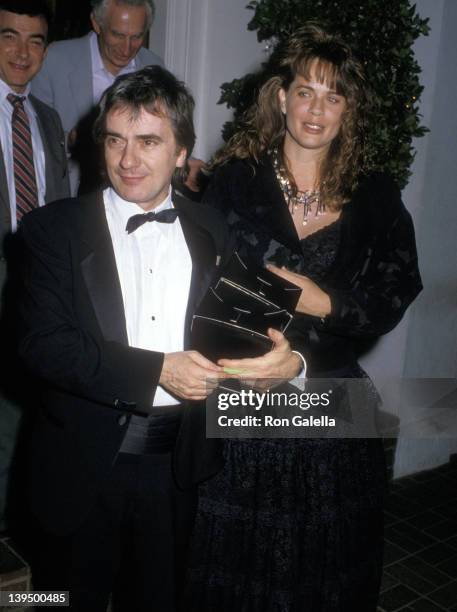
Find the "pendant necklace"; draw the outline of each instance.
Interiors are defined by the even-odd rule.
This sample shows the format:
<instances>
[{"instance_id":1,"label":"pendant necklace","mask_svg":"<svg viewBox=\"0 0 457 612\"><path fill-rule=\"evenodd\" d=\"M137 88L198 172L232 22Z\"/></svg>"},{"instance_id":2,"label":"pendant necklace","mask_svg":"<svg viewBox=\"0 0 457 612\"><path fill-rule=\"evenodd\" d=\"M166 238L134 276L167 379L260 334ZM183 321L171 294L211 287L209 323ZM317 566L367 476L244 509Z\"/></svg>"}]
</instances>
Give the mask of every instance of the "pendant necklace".
<instances>
[{"instance_id":1,"label":"pendant necklace","mask_svg":"<svg viewBox=\"0 0 457 612\"><path fill-rule=\"evenodd\" d=\"M280 164L278 150L277 148L272 151L272 161L274 170L281 189L286 199L290 211L293 216L300 207L303 207L302 225L306 225L312 212L313 204L316 204L315 212L313 216L316 217L326 214L325 205L321 200L319 190L306 190L302 191L294 189L291 184L286 171L284 167Z\"/></svg>"}]
</instances>

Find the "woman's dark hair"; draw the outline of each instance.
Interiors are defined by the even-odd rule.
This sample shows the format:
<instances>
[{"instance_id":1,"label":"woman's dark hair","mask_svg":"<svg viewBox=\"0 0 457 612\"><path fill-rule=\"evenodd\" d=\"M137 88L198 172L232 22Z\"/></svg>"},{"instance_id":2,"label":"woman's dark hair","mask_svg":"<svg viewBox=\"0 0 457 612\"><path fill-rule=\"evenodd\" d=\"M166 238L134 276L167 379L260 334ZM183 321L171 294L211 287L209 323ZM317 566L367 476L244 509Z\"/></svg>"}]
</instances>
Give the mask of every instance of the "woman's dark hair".
<instances>
[{"instance_id":1,"label":"woman's dark hair","mask_svg":"<svg viewBox=\"0 0 457 612\"><path fill-rule=\"evenodd\" d=\"M232 137L227 144L213 159L213 167L232 158L253 159L257 161L266 152L278 147L281 163L288 173L292 186L296 189L295 183L282 153L282 146L285 134L285 123L278 96L280 88L287 91L297 75L310 79L312 69L314 78L325 83L346 99L346 106L339 135L332 141L328 154L319 169L318 186L322 199L329 208L336 210L349 198L357 183L357 179L363 167L363 148L365 121L370 104L370 97L362 66L352 54L351 49L337 36L329 33L314 23L309 23L292 34L276 51L273 60L273 76L261 87L257 100L246 113L242 127Z\"/></svg>"}]
</instances>

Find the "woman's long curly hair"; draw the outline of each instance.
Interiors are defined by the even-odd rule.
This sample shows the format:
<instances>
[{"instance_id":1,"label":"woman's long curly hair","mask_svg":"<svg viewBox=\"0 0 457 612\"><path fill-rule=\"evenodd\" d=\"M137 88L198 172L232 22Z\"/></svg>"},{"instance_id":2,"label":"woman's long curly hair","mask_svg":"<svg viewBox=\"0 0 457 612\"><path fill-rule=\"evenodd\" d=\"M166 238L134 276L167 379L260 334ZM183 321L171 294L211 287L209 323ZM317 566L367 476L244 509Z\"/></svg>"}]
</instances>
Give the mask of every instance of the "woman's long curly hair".
<instances>
[{"instance_id":1,"label":"woman's long curly hair","mask_svg":"<svg viewBox=\"0 0 457 612\"><path fill-rule=\"evenodd\" d=\"M357 184L357 179L364 167L364 139L366 118L370 105L370 96L361 63L354 57L349 47L338 36L328 33L316 23L309 23L297 31L281 46L275 51L272 61L275 67L271 78L261 87L257 100L246 112L241 127L214 157L212 163L213 168L233 158L259 160L263 153L278 148L279 160L287 173L293 189L298 190L283 153L283 144L286 130L284 117L281 111L278 93L281 88L287 91L298 74L310 81L312 69L314 78L344 96L347 105L343 116L341 128L337 136L331 143L328 153L320 165L316 188L320 191L322 201L330 210L338 210L349 199Z\"/></svg>"}]
</instances>

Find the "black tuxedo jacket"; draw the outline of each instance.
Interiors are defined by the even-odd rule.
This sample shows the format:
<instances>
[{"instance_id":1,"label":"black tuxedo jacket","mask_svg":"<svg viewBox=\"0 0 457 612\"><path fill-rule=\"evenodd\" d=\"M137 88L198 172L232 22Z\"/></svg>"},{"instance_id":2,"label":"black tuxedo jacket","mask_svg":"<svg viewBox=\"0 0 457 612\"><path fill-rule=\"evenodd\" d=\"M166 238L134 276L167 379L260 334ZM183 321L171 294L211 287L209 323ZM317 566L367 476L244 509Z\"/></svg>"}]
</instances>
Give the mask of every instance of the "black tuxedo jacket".
<instances>
[{"instance_id":1,"label":"black tuxedo jacket","mask_svg":"<svg viewBox=\"0 0 457 612\"><path fill-rule=\"evenodd\" d=\"M128 346L125 318L121 291L112 244L105 216L102 194L98 192L82 198L60 201L28 214L22 222L21 231L25 253L24 284L21 312L20 354L26 366L41 382L43 391L36 405L36 418L31 447L28 493L32 510L49 530L62 534L70 532L85 517L98 490L113 465L132 413L148 413L162 368L163 354ZM173 200L180 213L180 219L193 263L191 286L187 309L185 347L189 347L188 335L192 314L221 263L229 256L231 249L225 222L218 212L186 200L175 194ZM185 411L174 454L175 473L178 484L185 487L207 478L219 469L222 461L217 440L206 440L204 424L204 405L189 402Z\"/></svg>"}]
</instances>

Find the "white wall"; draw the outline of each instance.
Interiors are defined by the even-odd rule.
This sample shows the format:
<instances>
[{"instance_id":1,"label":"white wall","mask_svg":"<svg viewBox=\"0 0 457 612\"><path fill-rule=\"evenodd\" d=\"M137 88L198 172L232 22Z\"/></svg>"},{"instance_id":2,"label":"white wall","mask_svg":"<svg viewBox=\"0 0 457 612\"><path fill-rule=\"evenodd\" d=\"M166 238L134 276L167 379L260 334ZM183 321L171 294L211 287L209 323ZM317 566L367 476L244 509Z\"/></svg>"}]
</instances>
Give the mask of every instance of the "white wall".
<instances>
[{"instance_id":1,"label":"white wall","mask_svg":"<svg viewBox=\"0 0 457 612\"><path fill-rule=\"evenodd\" d=\"M156 10L154 22L149 33L149 48L162 58L165 56L165 51L167 31L166 25L167 15L167 0L154 0Z\"/></svg>"},{"instance_id":2,"label":"white wall","mask_svg":"<svg viewBox=\"0 0 457 612\"><path fill-rule=\"evenodd\" d=\"M433 87L433 98L430 94L431 85L421 107L424 114L424 120L431 132L424 138L415 167L415 182L409 186L406 195L418 200L420 206L417 224L417 234L422 276L426 289L414 309L408 341L405 368L406 375L416 376L457 377L457 140L457 113L455 107L457 96L457 40L455 36L455 26L457 22L457 3L453 0L444 0L442 14L441 29L437 26L435 36L417 49L417 55L430 72L430 83ZM429 9L435 10L435 3L423 0L417 5Z\"/></svg>"},{"instance_id":3,"label":"white wall","mask_svg":"<svg viewBox=\"0 0 457 612\"><path fill-rule=\"evenodd\" d=\"M431 16L432 31L429 37L420 39L416 46L416 55L423 70L423 83L426 87L421 104L424 122L430 129L430 133L419 141L413 179L405 191L405 199L416 214L416 228L418 247L424 290L411 311L404 356L404 375L408 377L439 378L457 378L457 114L455 108L457 93L456 69L457 63L457 41L455 35L455 25L457 21L457 3L453 0L430 1L419 0L417 7L421 16ZM424 440L402 439L397 450L395 474L400 476L425 467L432 467L447 461L450 453L457 452L457 439Z\"/></svg>"},{"instance_id":4,"label":"white wall","mask_svg":"<svg viewBox=\"0 0 457 612\"><path fill-rule=\"evenodd\" d=\"M457 87L455 68L457 64L457 43L452 30L457 22L457 2L453 0L416 0L417 10L422 17L430 17L431 34L416 41L415 53L422 70L421 81L425 88L421 101L422 122L431 129L430 133L416 142L417 153L410 182L402 196L415 221L421 270L425 288L397 328L379 341L361 362L376 382L391 376L424 377L457 377L457 212L457 114L455 110ZM253 13L245 8L248 0L157 0L157 20L151 35L151 48L164 57L167 67L188 84L196 98L196 125L198 137L195 155L207 159L221 144L220 131L223 123L231 117L231 111L217 104L221 84L256 68L265 58L264 45L257 42L255 33L247 31L247 24ZM395 472L397 476L440 464L448 459L450 452L457 452L457 440L401 440L397 449Z\"/></svg>"},{"instance_id":5,"label":"white wall","mask_svg":"<svg viewBox=\"0 0 457 612\"><path fill-rule=\"evenodd\" d=\"M231 118L232 113L226 107L217 104L220 94L220 84L241 76L258 66L265 58L264 45L257 42L256 34L247 30L247 25L254 12L245 9L247 0L156 0L158 18L151 33L151 48L164 58L166 66L189 86L196 100L195 120L197 135L197 142L194 152L194 156L208 159L222 143L220 132L222 124ZM160 32L166 27L166 41L163 45Z\"/></svg>"}]
</instances>

